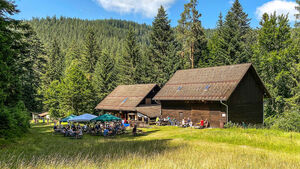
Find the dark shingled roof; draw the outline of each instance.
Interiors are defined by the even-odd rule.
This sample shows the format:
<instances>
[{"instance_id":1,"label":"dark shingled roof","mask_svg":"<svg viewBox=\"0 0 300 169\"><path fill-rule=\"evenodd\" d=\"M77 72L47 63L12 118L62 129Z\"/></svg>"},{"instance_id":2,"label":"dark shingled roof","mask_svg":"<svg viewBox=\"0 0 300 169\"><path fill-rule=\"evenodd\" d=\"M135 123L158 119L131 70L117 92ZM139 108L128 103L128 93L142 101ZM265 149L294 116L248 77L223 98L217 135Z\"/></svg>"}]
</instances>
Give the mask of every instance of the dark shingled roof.
<instances>
[{"instance_id":1,"label":"dark shingled roof","mask_svg":"<svg viewBox=\"0 0 300 169\"><path fill-rule=\"evenodd\" d=\"M141 106L137 107L137 111L141 113L142 114L146 115L148 117L152 118L157 117L161 115L161 105L139 105Z\"/></svg>"},{"instance_id":2,"label":"dark shingled roof","mask_svg":"<svg viewBox=\"0 0 300 169\"><path fill-rule=\"evenodd\" d=\"M216 101L220 100L227 101L237 86L248 71L248 70L252 69L254 73L255 78L261 87L264 92L266 96L270 96L268 92L260 79L251 63L247 63L245 64L241 64L225 66L212 67L196 69L180 70L176 72L173 76L166 84L157 94L153 99L156 100L195 100Z\"/></svg>"},{"instance_id":3,"label":"dark shingled roof","mask_svg":"<svg viewBox=\"0 0 300 169\"><path fill-rule=\"evenodd\" d=\"M97 105L95 109L108 110L117 110L132 111L136 111L136 108L140 103L149 93L156 85L157 84L138 84L136 85L121 85L116 88L103 100Z\"/></svg>"}]
</instances>

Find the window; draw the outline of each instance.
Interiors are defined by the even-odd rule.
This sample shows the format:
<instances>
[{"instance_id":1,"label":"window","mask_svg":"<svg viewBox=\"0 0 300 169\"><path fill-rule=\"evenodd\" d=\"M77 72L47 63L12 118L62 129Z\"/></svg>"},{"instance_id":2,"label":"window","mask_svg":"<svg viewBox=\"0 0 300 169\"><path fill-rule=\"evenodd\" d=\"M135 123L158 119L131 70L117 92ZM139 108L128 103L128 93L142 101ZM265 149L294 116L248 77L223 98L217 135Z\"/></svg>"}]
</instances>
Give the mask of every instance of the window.
<instances>
[{"instance_id":1,"label":"window","mask_svg":"<svg viewBox=\"0 0 300 169\"><path fill-rule=\"evenodd\" d=\"M126 102L128 98L125 98L122 102L121 104L125 103Z\"/></svg>"},{"instance_id":2,"label":"window","mask_svg":"<svg viewBox=\"0 0 300 169\"><path fill-rule=\"evenodd\" d=\"M204 90L204 91L208 91L208 90L211 86L210 85L206 85L205 89Z\"/></svg>"},{"instance_id":3,"label":"window","mask_svg":"<svg viewBox=\"0 0 300 169\"><path fill-rule=\"evenodd\" d=\"M183 116L183 112L179 112L179 118L181 119L185 118Z\"/></svg>"}]
</instances>

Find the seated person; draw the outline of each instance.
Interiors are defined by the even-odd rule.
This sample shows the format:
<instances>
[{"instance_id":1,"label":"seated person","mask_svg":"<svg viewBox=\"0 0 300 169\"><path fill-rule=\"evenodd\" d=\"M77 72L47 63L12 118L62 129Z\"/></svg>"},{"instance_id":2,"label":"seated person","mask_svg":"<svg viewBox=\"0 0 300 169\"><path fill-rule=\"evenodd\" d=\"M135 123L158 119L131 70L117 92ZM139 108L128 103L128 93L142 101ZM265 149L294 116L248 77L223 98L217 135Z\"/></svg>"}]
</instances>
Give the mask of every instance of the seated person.
<instances>
[{"instance_id":1,"label":"seated person","mask_svg":"<svg viewBox=\"0 0 300 169\"><path fill-rule=\"evenodd\" d=\"M207 128L208 128L209 124L208 120L206 119L204 122L204 127Z\"/></svg>"},{"instance_id":2,"label":"seated person","mask_svg":"<svg viewBox=\"0 0 300 169\"><path fill-rule=\"evenodd\" d=\"M200 123L200 128L204 128L204 122L201 118Z\"/></svg>"},{"instance_id":3,"label":"seated person","mask_svg":"<svg viewBox=\"0 0 300 169\"><path fill-rule=\"evenodd\" d=\"M75 132L72 128L68 130L68 134L67 135L71 136L75 136Z\"/></svg>"},{"instance_id":4,"label":"seated person","mask_svg":"<svg viewBox=\"0 0 300 169\"><path fill-rule=\"evenodd\" d=\"M82 136L82 129L79 129L75 131L75 137L78 138L81 136Z\"/></svg>"},{"instance_id":5,"label":"seated person","mask_svg":"<svg viewBox=\"0 0 300 169\"><path fill-rule=\"evenodd\" d=\"M105 128L103 134L103 136L107 136L109 131L107 128Z\"/></svg>"}]
</instances>

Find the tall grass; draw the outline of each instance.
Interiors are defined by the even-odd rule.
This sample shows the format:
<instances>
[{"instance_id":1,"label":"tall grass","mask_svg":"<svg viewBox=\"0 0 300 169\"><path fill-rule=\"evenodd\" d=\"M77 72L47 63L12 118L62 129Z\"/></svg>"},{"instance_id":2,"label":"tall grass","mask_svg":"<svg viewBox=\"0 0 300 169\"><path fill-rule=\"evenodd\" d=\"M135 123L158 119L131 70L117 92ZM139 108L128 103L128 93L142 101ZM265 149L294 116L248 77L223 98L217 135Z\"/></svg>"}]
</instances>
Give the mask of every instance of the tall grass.
<instances>
[{"instance_id":1,"label":"tall grass","mask_svg":"<svg viewBox=\"0 0 300 169\"><path fill-rule=\"evenodd\" d=\"M296 133L262 129L210 129L200 130L187 128L167 127L154 127L150 129L144 129L145 134L141 136L135 137L128 135L118 136L114 138L107 138L85 135L83 139L77 140L66 138L58 134L53 134L50 126L38 125L34 125L29 134L13 143L7 143L0 146L0 168L156 168L252 168L299 168L300 164L300 134Z\"/></svg>"}]
</instances>

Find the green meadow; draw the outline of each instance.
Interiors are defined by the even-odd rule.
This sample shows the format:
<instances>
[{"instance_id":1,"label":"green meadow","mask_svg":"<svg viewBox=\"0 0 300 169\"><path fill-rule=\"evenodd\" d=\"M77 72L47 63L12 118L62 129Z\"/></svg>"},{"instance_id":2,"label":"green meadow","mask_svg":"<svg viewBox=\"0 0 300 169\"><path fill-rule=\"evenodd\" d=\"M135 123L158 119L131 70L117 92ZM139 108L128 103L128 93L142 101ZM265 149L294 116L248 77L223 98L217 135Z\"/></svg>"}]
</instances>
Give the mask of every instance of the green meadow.
<instances>
[{"instance_id":1,"label":"green meadow","mask_svg":"<svg viewBox=\"0 0 300 169\"><path fill-rule=\"evenodd\" d=\"M86 134L82 139L73 139L65 137L59 134L54 134L51 126L38 124L32 126L29 133L17 140L11 142L0 140L0 168L44 168L42 169L51 168L152 168L156 169L179 168L210 168L215 169L222 168L251 168L255 169L262 168L269 168L276 169L291 168L300 169L300 133L263 129L243 129L239 128L225 129L205 129L201 130L197 129L173 127L161 127L153 126L152 128L142 129L144 133L135 137L130 133L119 136L106 138L99 136L91 136Z\"/></svg>"}]
</instances>

